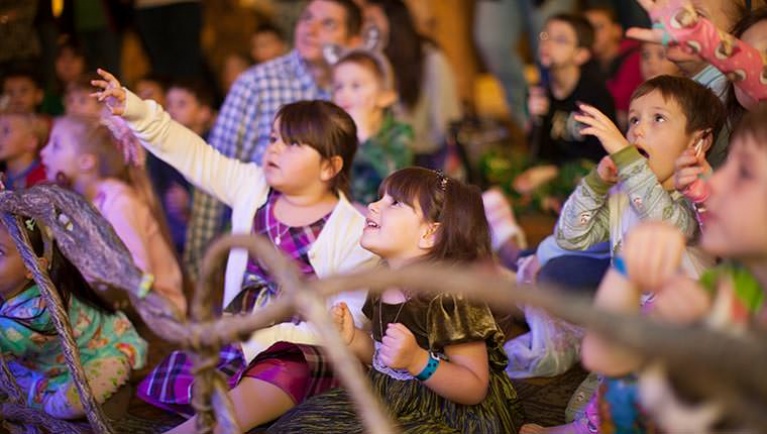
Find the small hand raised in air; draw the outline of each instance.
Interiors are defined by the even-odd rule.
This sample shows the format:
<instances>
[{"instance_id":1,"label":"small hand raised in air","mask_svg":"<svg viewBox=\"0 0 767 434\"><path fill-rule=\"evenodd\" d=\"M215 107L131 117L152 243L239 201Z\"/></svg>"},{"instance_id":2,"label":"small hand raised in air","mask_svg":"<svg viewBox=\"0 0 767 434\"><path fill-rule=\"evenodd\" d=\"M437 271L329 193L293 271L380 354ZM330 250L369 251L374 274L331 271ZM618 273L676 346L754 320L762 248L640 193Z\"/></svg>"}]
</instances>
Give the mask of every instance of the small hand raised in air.
<instances>
[{"instance_id":1,"label":"small hand raised in air","mask_svg":"<svg viewBox=\"0 0 767 434\"><path fill-rule=\"evenodd\" d=\"M630 146L627 140L612 120L596 108L587 104L582 103L578 105L581 113L574 116L575 120L585 125L579 132L583 135L590 135L599 139L603 147L608 154L613 154L629 146Z\"/></svg>"},{"instance_id":2,"label":"small hand raised in air","mask_svg":"<svg viewBox=\"0 0 767 434\"><path fill-rule=\"evenodd\" d=\"M120 116L124 113L125 109L126 92L121 85L119 81L116 77L107 71L100 68L96 70L103 80L92 80L90 84L102 90L91 93L91 96L96 97L98 101L103 103L110 111L112 115Z\"/></svg>"}]
</instances>

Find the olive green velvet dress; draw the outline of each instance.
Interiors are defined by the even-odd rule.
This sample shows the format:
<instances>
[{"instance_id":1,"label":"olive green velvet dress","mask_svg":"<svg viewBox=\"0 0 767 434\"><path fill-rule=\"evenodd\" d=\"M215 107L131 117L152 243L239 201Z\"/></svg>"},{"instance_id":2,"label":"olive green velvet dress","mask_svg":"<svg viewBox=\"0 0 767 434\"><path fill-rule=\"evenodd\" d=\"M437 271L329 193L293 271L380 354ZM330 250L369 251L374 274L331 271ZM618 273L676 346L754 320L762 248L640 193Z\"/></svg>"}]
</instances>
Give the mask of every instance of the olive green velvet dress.
<instances>
[{"instance_id":1,"label":"olive green velvet dress","mask_svg":"<svg viewBox=\"0 0 767 434\"><path fill-rule=\"evenodd\" d=\"M503 349L504 337L487 306L469 303L463 298L450 295L440 295L427 300L410 300L402 304L384 304L378 296L370 296L362 310L371 321L376 349L373 365L369 375L373 390L379 398L402 433L517 433L523 419L522 409L510 380L503 371L508 361ZM490 375L487 397L477 405L457 404L440 396L404 371L393 370L377 360L382 334L388 323L403 323L414 335L419 346L444 358L444 350L446 346L484 340L487 346ZM349 397L342 389L335 389L306 401L286 414L270 427L268 433L361 433L365 430Z\"/></svg>"}]
</instances>

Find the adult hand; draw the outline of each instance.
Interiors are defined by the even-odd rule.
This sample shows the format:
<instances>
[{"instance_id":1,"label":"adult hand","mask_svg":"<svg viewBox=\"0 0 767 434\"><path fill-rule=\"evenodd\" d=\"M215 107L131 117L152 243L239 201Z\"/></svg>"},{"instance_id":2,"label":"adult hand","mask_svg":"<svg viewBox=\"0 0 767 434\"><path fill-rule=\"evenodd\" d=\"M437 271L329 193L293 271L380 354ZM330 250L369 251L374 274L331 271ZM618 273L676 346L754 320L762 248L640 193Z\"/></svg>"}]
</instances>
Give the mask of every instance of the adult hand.
<instances>
[{"instance_id":1,"label":"adult hand","mask_svg":"<svg viewBox=\"0 0 767 434\"><path fill-rule=\"evenodd\" d=\"M125 110L126 91L122 87L119 81L109 72L100 68L96 70L103 80L92 80L90 84L102 90L90 94L95 97L109 109L112 115L121 116Z\"/></svg>"}]
</instances>

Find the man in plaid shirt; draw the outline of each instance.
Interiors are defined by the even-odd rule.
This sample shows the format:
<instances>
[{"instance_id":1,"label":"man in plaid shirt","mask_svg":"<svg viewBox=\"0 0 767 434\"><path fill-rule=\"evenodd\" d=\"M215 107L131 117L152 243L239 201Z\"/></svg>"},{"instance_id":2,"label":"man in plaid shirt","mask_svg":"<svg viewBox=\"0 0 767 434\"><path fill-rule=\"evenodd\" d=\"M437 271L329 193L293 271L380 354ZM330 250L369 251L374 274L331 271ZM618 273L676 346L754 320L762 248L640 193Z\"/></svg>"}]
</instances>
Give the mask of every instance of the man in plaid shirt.
<instances>
[{"instance_id":1,"label":"man in plaid shirt","mask_svg":"<svg viewBox=\"0 0 767 434\"><path fill-rule=\"evenodd\" d=\"M330 85L331 71L323 56L322 47L330 43L348 47L359 43L362 20L361 10L352 0L311 0L303 10L296 25L294 48L289 54L266 63L257 65L244 72L235 82L227 96L210 136L209 143L224 155L244 161L260 164L269 139L273 118L282 105L301 100L331 99ZM201 265L202 257L213 238L224 230L224 204L196 188L193 197L192 214L187 233L184 263L191 277L196 278Z\"/></svg>"}]
</instances>

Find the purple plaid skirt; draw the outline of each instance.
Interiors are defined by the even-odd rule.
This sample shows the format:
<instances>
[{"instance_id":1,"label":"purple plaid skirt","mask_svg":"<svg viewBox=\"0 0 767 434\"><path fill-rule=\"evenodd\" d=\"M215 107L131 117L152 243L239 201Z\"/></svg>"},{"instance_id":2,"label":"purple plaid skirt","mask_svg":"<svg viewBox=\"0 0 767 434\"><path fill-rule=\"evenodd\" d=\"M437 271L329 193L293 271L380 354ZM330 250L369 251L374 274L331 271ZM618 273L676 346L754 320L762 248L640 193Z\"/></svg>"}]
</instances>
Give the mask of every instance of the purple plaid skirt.
<instances>
[{"instance_id":1,"label":"purple plaid skirt","mask_svg":"<svg viewBox=\"0 0 767 434\"><path fill-rule=\"evenodd\" d=\"M329 362L317 346L278 342L257 356L250 364L246 365L240 346L228 345L221 349L219 363L216 367L227 379L230 389L236 386L243 377L255 378L277 386L291 397L293 401L297 404L310 397L338 386ZM195 413L191 405L194 378L192 374L192 361L188 354L182 351L174 351L159 364L138 386L137 395L145 401L155 406L190 417Z\"/></svg>"}]
</instances>

